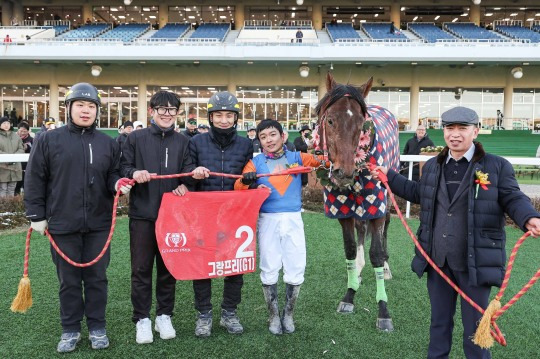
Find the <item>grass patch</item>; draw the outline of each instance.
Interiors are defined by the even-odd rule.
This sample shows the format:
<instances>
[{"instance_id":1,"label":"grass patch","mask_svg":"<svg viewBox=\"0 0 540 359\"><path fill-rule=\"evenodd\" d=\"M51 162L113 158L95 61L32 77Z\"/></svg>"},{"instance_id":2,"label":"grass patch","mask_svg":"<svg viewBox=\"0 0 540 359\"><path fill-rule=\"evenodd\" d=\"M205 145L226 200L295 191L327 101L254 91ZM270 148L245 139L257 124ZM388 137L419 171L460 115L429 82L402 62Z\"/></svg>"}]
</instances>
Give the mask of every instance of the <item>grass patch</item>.
<instances>
[{"instance_id":1,"label":"grass patch","mask_svg":"<svg viewBox=\"0 0 540 359\"><path fill-rule=\"evenodd\" d=\"M375 328L377 309L375 301L375 281L371 265L367 265L363 273L363 282L357 295L355 313L350 315L337 314L336 309L346 289L346 275L341 230L337 221L327 219L319 213L307 213L303 215L307 237L308 265L295 317L297 332L291 335L273 336L267 331L267 314L258 274L246 274L239 314L246 331L242 336L231 336L214 320L213 336L205 340L197 339L193 334L196 315L193 305L192 282L178 282L173 323L177 331L177 339L164 341L155 335L153 344L139 346L135 342L135 327L131 321L129 239L126 217L119 219L116 234L113 240L111 262L108 272L109 280L109 303L107 309L108 330L112 346L103 352L95 352L90 348L86 329L83 329L83 339L70 358L110 357L159 358L319 358L399 358L414 359L426 357L429 328L429 302L424 278L419 279L409 270L414 246L396 217L392 220L389 233L390 262L394 279L387 282L389 305L396 331L392 333L380 333ZM3 256L0 271L3 275L0 303L1 312L0 317L0 350L3 358L26 357L62 357L54 351L62 330L59 321L58 285L48 243L43 237L33 237L30 264L30 275L34 296L34 305L26 315L10 313L9 308L22 273L25 233L12 233L0 236L0 252ZM508 341L508 348L497 346L493 349L493 358L538 358L539 352L535 341L540 335L540 327L536 321L540 316L540 290L536 285L498 321ZM517 260L513 276L503 302L507 301L537 270L540 247L536 238L525 242ZM461 343L462 325L458 314L451 358L464 358ZM222 280L213 280L213 308L219 308L222 294ZM509 250L521 234L517 229L507 228ZM284 285L280 283L280 301L282 306ZM411 220L413 231L418 227L418 221Z\"/></svg>"}]
</instances>

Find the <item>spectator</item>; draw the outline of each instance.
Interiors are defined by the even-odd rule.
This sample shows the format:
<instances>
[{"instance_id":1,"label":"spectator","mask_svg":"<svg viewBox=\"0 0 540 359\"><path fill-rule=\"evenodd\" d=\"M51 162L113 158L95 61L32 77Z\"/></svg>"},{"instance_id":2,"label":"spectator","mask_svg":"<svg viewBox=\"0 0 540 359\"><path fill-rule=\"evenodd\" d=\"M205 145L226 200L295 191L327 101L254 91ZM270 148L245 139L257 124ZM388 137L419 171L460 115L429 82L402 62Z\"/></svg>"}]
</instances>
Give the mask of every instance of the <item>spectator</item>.
<instances>
[{"instance_id":1,"label":"spectator","mask_svg":"<svg viewBox=\"0 0 540 359\"><path fill-rule=\"evenodd\" d=\"M303 36L304 36L302 31L300 30L302 29L298 29L295 36L296 38L296 42L298 43L302 43Z\"/></svg>"},{"instance_id":2,"label":"spectator","mask_svg":"<svg viewBox=\"0 0 540 359\"><path fill-rule=\"evenodd\" d=\"M54 118L52 117L46 118L43 122L41 129L36 134L34 140L37 141L40 136L44 133L48 131L52 130L56 128L56 122Z\"/></svg>"},{"instance_id":3,"label":"spectator","mask_svg":"<svg viewBox=\"0 0 540 359\"><path fill-rule=\"evenodd\" d=\"M14 196L17 182L22 180L22 168L20 162L13 162L9 163L0 163L0 198L5 197L10 197ZM7 117L2 117L0 120L0 153L7 154L24 153L22 141L20 137L11 130L11 123Z\"/></svg>"},{"instance_id":4,"label":"spectator","mask_svg":"<svg viewBox=\"0 0 540 359\"><path fill-rule=\"evenodd\" d=\"M87 18L85 23L87 24L91 24L92 23L90 18Z\"/></svg>"},{"instance_id":5,"label":"spectator","mask_svg":"<svg viewBox=\"0 0 540 359\"><path fill-rule=\"evenodd\" d=\"M30 136L30 128L28 123L22 120L19 124L17 133L22 141L24 153L30 153L33 143L34 138ZM24 187L24 180L27 162L21 162L22 170L22 180L17 182L15 190L15 195L19 195L21 191Z\"/></svg>"},{"instance_id":6,"label":"spectator","mask_svg":"<svg viewBox=\"0 0 540 359\"><path fill-rule=\"evenodd\" d=\"M182 134L189 138L191 138L195 136L200 133L197 130L197 120L194 118L189 118L186 123L186 130L182 132Z\"/></svg>"},{"instance_id":7,"label":"spectator","mask_svg":"<svg viewBox=\"0 0 540 359\"><path fill-rule=\"evenodd\" d=\"M422 149L429 146L433 147L434 145L433 141L429 138L424 125L418 125L415 135L410 139L407 142L404 148L403 155L419 155ZM419 181L419 163L415 161L413 169L412 181ZM402 169L401 173L408 178L408 171L409 162L402 162Z\"/></svg>"},{"instance_id":8,"label":"spectator","mask_svg":"<svg viewBox=\"0 0 540 359\"><path fill-rule=\"evenodd\" d=\"M191 156L198 166L194 171L194 178L202 180L197 183L196 190L203 191L229 191L234 189L235 179L219 177L208 178L210 171L222 172L232 174L241 174L244 167L253 156L253 147L248 139L237 135L237 125L240 106L236 97L228 92L217 92L209 100L207 113L211 129L208 133L193 137L189 145ZM242 334L243 328L237 314L237 307L241 300L241 292L243 284L243 275L225 276L220 324L225 327L230 334ZM199 313L195 331L196 337L207 337L211 335L213 318L211 298L212 284L212 279L193 280L193 286L195 294L195 308Z\"/></svg>"},{"instance_id":9,"label":"spectator","mask_svg":"<svg viewBox=\"0 0 540 359\"><path fill-rule=\"evenodd\" d=\"M10 113L10 121L13 127L17 120L17 112L15 108L12 108L11 112Z\"/></svg>"},{"instance_id":10,"label":"spectator","mask_svg":"<svg viewBox=\"0 0 540 359\"><path fill-rule=\"evenodd\" d=\"M504 117L503 113L499 110L497 110L497 129L502 130L504 130L504 126L503 128L504 122L503 124Z\"/></svg>"},{"instance_id":11,"label":"spectator","mask_svg":"<svg viewBox=\"0 0 540 359\"><path fill-rule=\"evenodd\" d=\"M285 129L283 129L284 140L284 144L287 148L290 151L295 152L296 150L296 148L294 144L289 141L289 134L287 130Z\"/></svg>"},{"instance_id":12,"label":"spectator","mask_svg":"<svg viewBox=\"0 0 540 359\"><path fill-rule=\"evenodd\" d=\"M389 33L393 35L395 34L395 28L393 20L390 25L390 29Z\"/></svg>"},{"instance_id":13,"label":"spectator","mask_svg":"<svg viewBox=\"0 0 540 359\"><path fill-rule=\"evenodd\" d=\"M133 124L131 121L127 121L123 123L121 127L123 128L122 132L116 139L119 145L120 151L122 151L123 145L125 142L129 134L133 132Z\"/></svg>"},{"instance_id":14,"label":"spectator","mask_svg":"<svg viewBox=\"0 0 540 359\"><path fill-rule=\"evenodd\" d=\"M261 150L261 145L259 140L256 135L256 128L254 127L249 127L247 133L247 138L251 141L253 148L253 152L256 153L260 152Z\"/></svg>"},{"instance_id":15,"label":"spectator","mask_svg":"<svg viewBox=\"0 0 540 359\"><path fill-rule=\"evenodd\" d=\"M313 141L311 137L311 128L307 125L303 125L300 130L300 136L295 139L294 143L296 150L307 154L308 149L312 146ZM306 186L308 182L308 174L302 174L302 186Z\"/></svg>"},{"instance_id":16,"label":"spectator","mask_svg":"<svg viewBox=\"0 0 540 359\"><path fill-rule=\"evenodd\" d=\"M209 126L204 124L199 124L198 127L198 131L200 134L204 133L208 133L209 131Z\"/></svg>"},{"instance_id":17,"label":"spectator","mask_svg":"<svg viewBox=\"0 0 540 359\"><path fill-rule=\"evenodd\" d=\"M141 121L135 121L133 124L134 131L139 130L145 128L145 127Z\"/></svg>"}]
</instances>

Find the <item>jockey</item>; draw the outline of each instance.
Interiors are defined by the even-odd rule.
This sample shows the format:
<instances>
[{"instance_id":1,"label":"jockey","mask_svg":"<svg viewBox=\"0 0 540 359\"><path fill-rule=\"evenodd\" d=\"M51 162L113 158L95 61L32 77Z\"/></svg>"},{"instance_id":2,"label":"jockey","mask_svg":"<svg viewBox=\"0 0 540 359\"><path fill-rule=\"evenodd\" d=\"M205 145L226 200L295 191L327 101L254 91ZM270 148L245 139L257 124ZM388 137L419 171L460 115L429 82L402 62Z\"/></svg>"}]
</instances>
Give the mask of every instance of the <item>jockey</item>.
<instances>
[{"instance_id":1,"label":"jockey","mask_svg":"<svg viewBox=\"0 0 540 359\"><path fill-rule=\"evenodd\" d=\"M301 202L302 183L300 175L268 177L257 178L257 173L269 173L278 172L294 166L310 166L317 167L321 166L321 161L307 153L289 151L284 144L285 140L282 125L277 121L268 119L261 121L257 127L257 136L261 143L263 153L259 154L243 168L243 179L238 179L235 184L235 189L239 190L251 188L271 188L271 193L261 207L258 225L258 237L259 243L261 278L265 300L270 314L269 323L269 329L272 334L292 333L295 329L293 318L294 309L304 277L306 262L306 252L304 227L301 215L302 200ZM286 284L286 297L285 308L280 319L278 305L277 284L280 268L284 269L283 279Z\"/></svg>"}]
</instances>

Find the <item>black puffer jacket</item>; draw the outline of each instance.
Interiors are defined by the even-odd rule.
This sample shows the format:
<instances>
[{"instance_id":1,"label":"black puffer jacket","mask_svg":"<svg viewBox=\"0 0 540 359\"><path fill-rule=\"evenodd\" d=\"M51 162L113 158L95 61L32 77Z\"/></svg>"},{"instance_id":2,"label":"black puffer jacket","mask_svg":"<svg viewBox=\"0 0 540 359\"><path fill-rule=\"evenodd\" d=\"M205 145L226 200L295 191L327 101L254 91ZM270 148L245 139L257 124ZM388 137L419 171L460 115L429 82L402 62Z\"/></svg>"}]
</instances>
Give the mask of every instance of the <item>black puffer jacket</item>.
<instances>
[{"instance_id":1,"label":"black puffer jacket","mask_svg":"<svg viewBox=\"0 0 540 359\"><path fill-rule=\"evenodd\" d=\"M27 217L33 221L48 220L49 231L53 234L60 234L110 229L111 224L113 199L115 193L114 186L119 177L119 145L110 137L94 128L82 129L70 123L63 127L43 133L38 141L34 143L26 170L24 189L25 193L24 199Z\"/></svg>"},{"instance_id":2,"label":"black puffer jacket","mask_svg":"<svg viewBox=\"0 0 540 359\"><path fill-rule=\"evenodd\" d=\"M505 224L504 212L523 230L526 231L525 224L529 219L540 215L533 207L529 198L519 190L512 166L508 161L501 157L485 153L480 143L475 143L476 147L472 162L474 169L471 173L471 178L465 179L470 181L471 185L468 197L468 213L467 224L468 242L467 255L469 278L469 284L475 286L489 285L500 286L503 280L506 260L505 245L506 240L504 228ZM439 180L443 166L448 154L448 146L438 156L428 160L423 168L423 175L419 182L409 181L404 177L393 171L388 171L389 185L396 195L414 203L420 203L421 210L420 217L420 226L417 233L417 238L426 252L430 255L433 236L433 216L437 191L439 186ZM411 266L413 270L421 278L428 264L417 249ZM475 174L477 170L488 174L488 179L491 183L486 190L480 189L476 198Z\"/></svg>"},{"instance_id":3,"label":"black puffer jacket","mask_svg":"<svg viewBox=\"0 0 540 359\"><path fill-rule=\"evenodd\" d=\"M150 173L161 175L191 172L195 167L189 155L188 146L189 141L185 136L175 132L173 127L166 130L160 129L155 123L145 129L134 131L128 136L122 150L121 165L121 173L123 177L133 178L133 173L138 170L146 170ZM131 218L156 221L163 194L172 191L182 183L188 185L193 184L194 180L190 177L154 180L141 184L135 184L130 193L130 205L129 214Z\"/></svg>"},{"instance_id":4,"label":"black puffer jacket","mask_svg":"<svg viewBox=\"0 0 540 359\"><path fill-rule=\"evenodd\" d=\"M214 172L218 172L230 174L242 174L243 167L253 158L253 147L249 139L235 135L230 144L223 148L214 140L212 129L208 132L191 138L189 146L191 156L196 165L205 167ZM197 183L196 190L201 191L217 191L234 190L234 183L237 179L221 177L211 176L210 177Z\"/></svg>"}]
</instances>

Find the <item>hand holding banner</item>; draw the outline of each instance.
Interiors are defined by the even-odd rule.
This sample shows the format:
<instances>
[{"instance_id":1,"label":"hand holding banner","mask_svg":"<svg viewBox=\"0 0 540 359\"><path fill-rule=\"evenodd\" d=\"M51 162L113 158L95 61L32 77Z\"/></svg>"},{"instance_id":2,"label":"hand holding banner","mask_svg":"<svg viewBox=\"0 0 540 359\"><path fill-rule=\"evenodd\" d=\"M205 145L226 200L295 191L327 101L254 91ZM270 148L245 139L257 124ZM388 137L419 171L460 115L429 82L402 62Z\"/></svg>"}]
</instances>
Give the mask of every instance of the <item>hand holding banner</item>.
<instances>
[{"instance_id":1,"label":"hand holding banner","mask_svg":"<svg viewBox=\"0 0 540 359\"><path fill-rule=\"evenodd\" d=\"M257 190L210 192L190 192L181 197L168 193L164 193L156 225L156 236L160 253L169 272L178 280L187 280L211 278L241 274L256 271L256 224L260 207L269 195L268 189L255 189Z\"/></svg>"}]
</instances>

